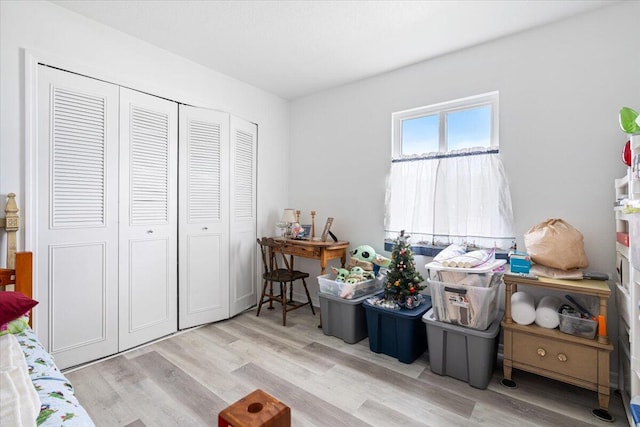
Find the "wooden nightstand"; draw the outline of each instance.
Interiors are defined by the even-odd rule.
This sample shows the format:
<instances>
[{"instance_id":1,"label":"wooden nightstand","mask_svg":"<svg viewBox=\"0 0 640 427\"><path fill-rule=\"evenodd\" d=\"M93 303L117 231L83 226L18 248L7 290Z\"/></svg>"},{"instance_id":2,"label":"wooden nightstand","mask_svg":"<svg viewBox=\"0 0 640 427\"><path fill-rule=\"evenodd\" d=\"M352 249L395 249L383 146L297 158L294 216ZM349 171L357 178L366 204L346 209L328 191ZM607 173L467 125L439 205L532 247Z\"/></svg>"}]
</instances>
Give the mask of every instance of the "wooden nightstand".
<instances>
[{"instance_id":1,"label":"wooden nightstand","mask_svg":"<svg viewBox=\"0 0 640 427\"><path fill-rule=\"evenodd\" d=\"M534 324L525 326L514 323L511 316L511 296L517 289L518 284L561 291L571 294L582 294L595 296L599 298L600 313L606 321L607 309L607 301L611 292L606 282L591 280L559 280L547 278L531 279L504 275L504 281L506 286L505 297L505 316L502 322L504 337L504 375L503 384L508 387L516 387L512 379L512 368L519 369L598 392L599 407L593 410L593 415L606 421L612 419L608 412L610 393L610 354L613 348L605 331L603 335L597 335L595 339L590 339L563 333L557 329L542 328Z\"/></svg>"}]
</instances>

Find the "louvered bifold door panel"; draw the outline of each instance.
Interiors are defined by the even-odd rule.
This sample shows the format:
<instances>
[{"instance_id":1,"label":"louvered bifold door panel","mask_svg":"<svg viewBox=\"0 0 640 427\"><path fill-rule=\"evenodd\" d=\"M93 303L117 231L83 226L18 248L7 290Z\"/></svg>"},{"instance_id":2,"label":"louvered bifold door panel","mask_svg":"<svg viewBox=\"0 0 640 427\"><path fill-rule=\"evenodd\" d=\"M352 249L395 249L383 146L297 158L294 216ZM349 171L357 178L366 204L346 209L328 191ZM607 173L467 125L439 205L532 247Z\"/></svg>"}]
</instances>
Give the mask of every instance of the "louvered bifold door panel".
<instances>
[{"instance_id":1,"label":"louvered bifold door panel","mask_svg":"<svg viewBox=\"0 0 640 427\"><path fill-rule=\"evenodd\" d=\"M234 145L233 150L234 154L233 175L234 189L233 187L234 203L234 218L237 220L242 219L246 219L250 220L255 218L255 133L250 133L242 129L236 128L233 135Z\"/></svg>"},{"instance_id":2,"label":"louvered bifold door panel","mask_svg":"<svg viewBox=\"0 0 640 427\"><path fill-rule=\"evenodd\" d=\"M117 353L118 204L118 86L41 65L38 69L38 126L35 175L36 222L35 226L36 246L34 254L35 295L40 302L34 313L34 325L43 344L55 357L58 367L65 368Z\"/></svg>"},{"instance_id":3,"label":"louvered bifold door panel","mask_svg":"<svg viewBox=\"0 0 640 427\"><path fill-rule=\"evenodd\" d=\"M221 198L222 194L221 187L221 146L220 123L211 123L195 120L191 120L187 126L187 156L188 202L187 211L190 223L221 221Z\"/></svg>"},{"instance_id":4,"label":"louvered bifold door panel","mask_svg":"<svg viewBox=\"0 0 640 427\"><path fill-rule=\"evenodd\" d=\"M231 146L231 194L232 206L230 220L230 251L232 255L230 270L230 311L231 317L254 305L257 297L256 272L256 205L257 125L231 115L230 124Z\"/></svg>"},{"instance_id":5,"label":"louvered bifold door panel","mask_svg":"<svg viewBox=\"0 0 640 427\"><path fill-rule=\"evenodd\" d=\"M131 104L130 109L130 177L130 221L131 225L158 224L167 224L169 217L168 208L169 182L172 177L169 176L169 113L160 111L155 111ZM175 126L171 131L176 131Z\"/></svg>"},{"instance_id":6,"label":"louvered bifold door panel","mask_svg":"<svg viewBox=\"0 0 640 427\"><path fill-rule=\"evenodd\" d=\"M120 204L119 347L121 351L177 331L177 107L177 103L132 90L120 88Z\"/></svg>"},{"instance_id":7,"label":"louvered bifold door panel","mask_svg":"<svg viewBox=\"0 0 640 427\"><path fill-rule=\"evenodd\" d=\"M179 329L229 318L229 126L229 114L180 104L179 115L179 178L179 266Z\"/></svg>"},{"instance_id":8,"label":"louvered bifold door panel","mask_svg":"<svg viewBox=\"0 0 640 427\"><path fill-rule=\"evenodd\" d=\"M52 129L51 164L52 172L51 177L52 183L51 228L70 227L92 227L105 225L105 188L106 130L105 126L107 101L103 96L80 92L60 87L52 87Z\"/></svg>"}]
</instances>

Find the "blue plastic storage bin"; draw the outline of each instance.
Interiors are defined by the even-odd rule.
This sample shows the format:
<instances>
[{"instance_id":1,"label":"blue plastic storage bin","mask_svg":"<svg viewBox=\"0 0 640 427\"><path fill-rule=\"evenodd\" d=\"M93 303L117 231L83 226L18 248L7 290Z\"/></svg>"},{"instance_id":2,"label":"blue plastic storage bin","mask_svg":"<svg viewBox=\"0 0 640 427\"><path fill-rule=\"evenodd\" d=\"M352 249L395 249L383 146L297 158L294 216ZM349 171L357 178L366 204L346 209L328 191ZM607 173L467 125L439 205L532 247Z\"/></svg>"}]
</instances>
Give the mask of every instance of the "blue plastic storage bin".
<instances>
[{"instance_id":1,"label":"blue plastic storage bin","mask_svg":"<svg viewBox=\"0 0 640 427\"><path fill-rule=\"evenodd\" d=\"M367 326L370 348L374 353L382 353L397 358L400 362L409 364L416 360L427 348L427 338L425 324L422 320L422 316L431 308L431 297L426 295L422 304L414 309L391 310L376 306L365 300L362 304L366 312Z\"/></svg>"}]
</instances>

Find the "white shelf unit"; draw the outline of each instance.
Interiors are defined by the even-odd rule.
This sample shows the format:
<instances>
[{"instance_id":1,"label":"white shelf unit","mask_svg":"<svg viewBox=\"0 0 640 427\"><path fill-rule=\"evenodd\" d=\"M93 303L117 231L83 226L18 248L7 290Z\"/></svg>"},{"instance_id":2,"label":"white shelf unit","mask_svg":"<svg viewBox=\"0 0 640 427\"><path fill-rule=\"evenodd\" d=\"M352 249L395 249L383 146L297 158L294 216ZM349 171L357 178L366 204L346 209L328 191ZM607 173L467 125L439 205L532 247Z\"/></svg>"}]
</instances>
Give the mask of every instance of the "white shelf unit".
<instances>
[{"instance_id":1,"label":"white shelf unit","mask_svg":"<svg viewBox=\"0 0 640 427\"><path fill-rule=\"evenodd\" d=\"M616 302L618 314L618 337L619 377L618 381L630 425L634 425L629 410L629 404L631 397L640 395L640 265L636 251L640 251L640 242L637 238L638 232L635 227L640 228L640 214L624 213L624 206L618 206L617 202L615 209L616 231ZM632 166L628 168L627 173L624 177L615 180L615 187L616 201L623 199L640 200L640 135L630 136L632 151ZM628 246L617 240L618 233L625 233L628 237Z\"/></svg>"}]
</instances>

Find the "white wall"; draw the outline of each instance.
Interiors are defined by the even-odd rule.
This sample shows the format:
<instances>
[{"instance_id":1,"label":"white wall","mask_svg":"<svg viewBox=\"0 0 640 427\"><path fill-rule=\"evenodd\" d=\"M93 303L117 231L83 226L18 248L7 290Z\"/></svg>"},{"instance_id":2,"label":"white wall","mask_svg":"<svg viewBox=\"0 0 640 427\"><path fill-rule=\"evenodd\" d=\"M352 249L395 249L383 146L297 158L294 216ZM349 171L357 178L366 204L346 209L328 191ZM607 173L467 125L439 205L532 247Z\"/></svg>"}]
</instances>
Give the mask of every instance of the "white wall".
<instances>
[{"instance_id":1,"label":"white wall","mask_svg":"<svg viewBox=\"0 0 640 427\"><path fill-rule=\"evenodd\" d=\"M47 2L35 1L2 1L0 5L0 204L3 208L7 193L16 192L22 210L20 214L25 219L25 103L24 52L34 53L35 57L72 65L86 74L178 101L194 105L226 111L258 124L259 137L258 142L258 234L271 234L280 211L287 203L287 187L281 184L288 182L287 156L289 143L289 103L283 99L221 74ZM1 234L0 258L4 261L6 245ZM20 234L18 248L24 250L24 233Z\"/></svg>"},{"instance_id":2,"label":"white wall","mask_svg":"<svg viewBox=\"0 0 640 427\"><path fill-rule=\"evenodd\" d=\"M613 207L614 195L613 180L625 173L620 153L627 138L618 125L618 110L625 105L640 110L640 35L639 30L640 2L625 2L585 15L468 49L373 78L296 100L291 105L291 178L291 205L304 211L316 209L321 223L328 216L335 217L333 229L340 238L351 242L352 247L370 243L378 252L383 250L384 187L390 160L391 113L398 111L496 90L500 91L500 149L510 185L519 247L523 248L522 235L533 225L548 218L561 217L583 232L590 269L615 274L615 229ZM609 332L615 338L616 324L611 318ZM610 299L610 313L615 313L615 304ZM311 271L316 267L308 263L303 266Z\"/></svg>"},{"instance_id":3,"label":"white wall","mask_svg":"<svg viewBox=\"0 0 640 427\"><path fill-rule=\"evenodd\" d=\"M351 241L352 245L369 244L379 251L383 250L384 187L390 160L391 112L496 90L500 91L500 148L510 184L519 246L523 247L522 236L530 226L548 218L561 217L583 232L591 269L613 274L615 266L614 255L615 228L612 208L614 199L613 180L625 173L620 153L627 138L618 125L618 110L624 106L640 109L640 57L637 53L639 2L625 2L562 22L482 45L372 78L293 101L291 108L291 205L304 211L318 210L317 220L323 223L327 216L336 217L332 228L340 238Z\"/></svg>"}]
</instances>

